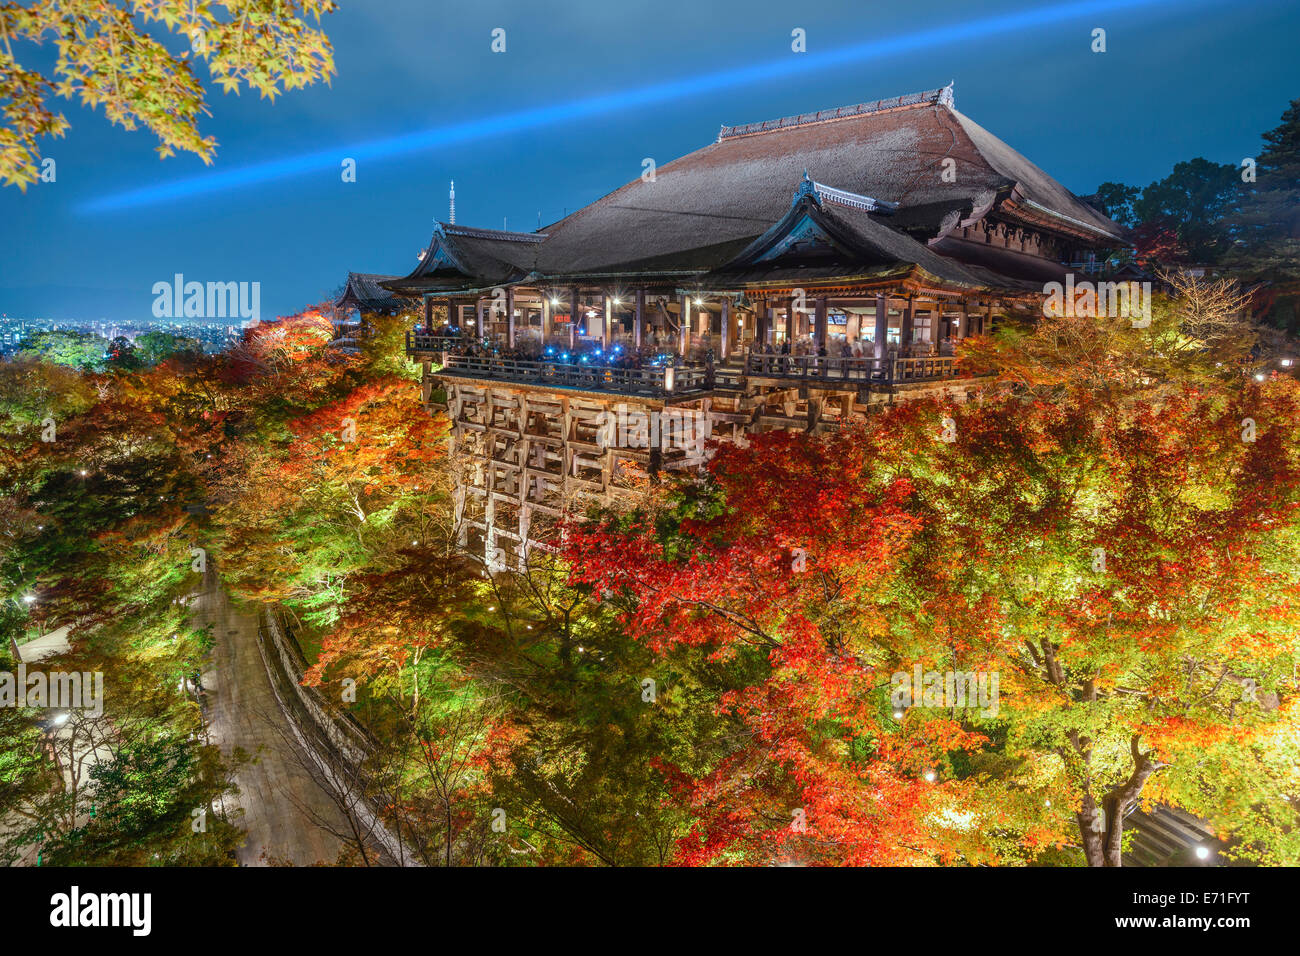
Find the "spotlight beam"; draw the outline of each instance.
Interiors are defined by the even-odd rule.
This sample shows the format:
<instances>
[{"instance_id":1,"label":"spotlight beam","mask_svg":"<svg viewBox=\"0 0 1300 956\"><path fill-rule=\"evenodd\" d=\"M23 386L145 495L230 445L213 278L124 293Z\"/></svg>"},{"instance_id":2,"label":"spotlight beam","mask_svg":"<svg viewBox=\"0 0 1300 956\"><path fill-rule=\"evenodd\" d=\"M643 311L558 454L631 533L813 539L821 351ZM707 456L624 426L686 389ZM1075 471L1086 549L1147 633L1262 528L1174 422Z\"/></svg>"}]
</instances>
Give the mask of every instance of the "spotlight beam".
<instances>
[{"instance_id":1,"label":"spotlight beam","mask_svg":"<svg viewBox=\"0 0 1300 956\"><path fill-rule=\"evenodd\" d=\"M425 129L402 135L292 156L102 196L80 206L83 213L105 213L231 190L327 169L337 170L344 157L360 160L380 160L498 135L573 121L633 107L647 106L711 92L824 71L831 68L1044 25L1080 17L1169 4L1176 0L1078 0L1072 3L1028 9L892 37L879 38L817 54L792 55L764 63L683 78L605 94Z\"/></svg>"}]
</instances>

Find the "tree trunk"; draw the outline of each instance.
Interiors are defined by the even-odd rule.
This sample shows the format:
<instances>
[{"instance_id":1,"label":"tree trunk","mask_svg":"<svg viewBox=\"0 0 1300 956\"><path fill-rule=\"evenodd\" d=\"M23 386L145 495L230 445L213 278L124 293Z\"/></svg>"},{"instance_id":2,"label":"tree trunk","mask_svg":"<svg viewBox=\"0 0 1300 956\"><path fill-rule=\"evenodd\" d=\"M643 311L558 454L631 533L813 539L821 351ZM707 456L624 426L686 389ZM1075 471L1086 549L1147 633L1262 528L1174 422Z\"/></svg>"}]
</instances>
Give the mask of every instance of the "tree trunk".
<instances>
[{"instance_id":1,"label":"tree trunk","mask_svg":"<svg viewBox=\"0 0 1300 956\"><path fill-rule=\"evenodd\" d=\"M1101 807L1097 806L1091 794L1085 793L1077 818L1086 859L1090 867L1120 867L1124 818L1139 798L1147 780L1153 773L1166 765L1152 758L1150 753L1144 754L1140 751L1139 738L1135 735L1130 740L1130 748L1134 761L1134 768L1128 780L1105 796Z\"/></svg>"}]
</instances>

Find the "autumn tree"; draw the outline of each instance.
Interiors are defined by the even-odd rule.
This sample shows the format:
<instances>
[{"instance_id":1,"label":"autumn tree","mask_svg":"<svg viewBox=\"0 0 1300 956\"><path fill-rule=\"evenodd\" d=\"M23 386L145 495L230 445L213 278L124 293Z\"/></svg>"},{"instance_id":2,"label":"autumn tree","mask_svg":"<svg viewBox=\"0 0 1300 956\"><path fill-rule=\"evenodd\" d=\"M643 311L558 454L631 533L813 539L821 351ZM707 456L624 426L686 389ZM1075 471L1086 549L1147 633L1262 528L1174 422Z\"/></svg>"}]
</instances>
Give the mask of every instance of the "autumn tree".
<instances>
[{"instance_id":1,"label":"autumn tree","mask_svg":"<svg viewBox=\"0 0 1300 956\"><path fill-rule=\"evenodd\" d=\"M332 622L342 601L347 578L359 569L380 570L378 551L389 556L418 543L431 518L435 481L429 474L430 464L445 452L445 431L412 400L410 382L398 379L383 379L354 389L342 398L288 422L285 440L269 444L252 441L233 446L220 515L229 580L245 595L294 600L319 623Z\"/></svg>"},{"instance_id":2,"label":"autumn tree","mask_svg":"<svg viewBox=\"0 0 1300 956\"><path fill-rule=\"evenodd\" d=\"M722 662L749 662L719 705L746 728L726 750L703 754L704 773L663 765L698 817L694 833L680 844L680 859L814 862L1051 861L1072 849L1093 866L1120 864L1126 815L1142 800L1167 802L1206 817L1246 860L1295 862L1294 812L1285 798L1297 786L1294 687L1297 546L1300 542L1300 398L1291 379L1256 380L1243 363L1250 331L1219 308L1234 293L1203 289L1155 308L1151 323L1061 315L971 346L969 365L998 371L969 404L906 402L854 428L819 437L778 433L718 448L703 481L678 488L667 506L571 528L565 549L579 576L621 607L631 636L655 649L688 648ZM891 678L914 671L1000 676L1000 702L992 709L944 698L891 701ZM804 832L787 825L799 809Z\"/></svg>"},{"instance_id":3,"label":"autumn tree","mask_svg":"<svg viewBox=\"0 0 1300 956\"><path fill-rule=\"evenodd\" d=\"M201 135L198 117L208 113L204 89L194 70L197 60L206 63L212 82L227 93L247 87L266 99L331 78L334 71L331 45L324 32L310 23L337 8L333 0L237 0L197 3L181 0L39 0L33 3L0 2L0 102L4 102L5 126L0 141L0 180L24 189L41 175L40 137L63 135L69 122L47 103L52 94L75 100L88 107L102 107L108 120L130 131L142 126L158 137L157 151L163 159L182 149L210 164L216 149L215 137ZM21 64L24 43L39 45L49 41L58 55L49 75ZM176 53L171 38L176 37L186 49Z\"/></svg>"},{"instance_id":4,"label":"autumn tree","mask_svg":"<svg viewBox=\"0 0 1300 956\"><path fill-rule=\"evenodd\" d=\"M743 446L720 446L702 486L685 486L671 508L627 515L567 529L565 550L578 576L621 608L630 635L661 655L681 655L713 671L713 690L684 705L705 708L724 720L710 740L698 740L690 763L655 762L695 822L678 841L674 858L681 862L892 864L935 862L961 854L960 823L971 795L949 774L937 776L952 754L978 748L984 736L945 713L925 720L899 721L888 701L888 686L906 648L891 645L880 605L924 525L908 508L914 492L906 478L874 470L878 439L855 431L818 443L803 435L773 432ZM971 845L971 859L989 859L987 851Z\"/></svg>"},{"instance_id":5,"label":"autumn tree","mask_svg":"<svg viewBox=\"0 0 1300 956\"><path fill-rule=\"evenodd\" d=\"M34 786L6 788L1 854L8 862L40 855L50 862L153 864L225 863L240 834L219 812L222 797L232 792L229 765L202 737L203 721L192 687L209 645L208 634L189 626L183 599L195 586L193 547L197 535L185 506L202 498L200 475L193 449L205 442L203 418L189 416L174 400L185 391L165 369L127 375L79 373L47 362L22 361L0 365L0 494L5 516L0 576L5 604L21 608L46 631L67 627L70 650L59 657L54 669L102 674L105 688L102 714L25 707L8 716L0 766L20 766ZM10 637L27 622L3 618ZM206 829L195 832L195 812L207 813Z\"/></svg>"}]
</instances>

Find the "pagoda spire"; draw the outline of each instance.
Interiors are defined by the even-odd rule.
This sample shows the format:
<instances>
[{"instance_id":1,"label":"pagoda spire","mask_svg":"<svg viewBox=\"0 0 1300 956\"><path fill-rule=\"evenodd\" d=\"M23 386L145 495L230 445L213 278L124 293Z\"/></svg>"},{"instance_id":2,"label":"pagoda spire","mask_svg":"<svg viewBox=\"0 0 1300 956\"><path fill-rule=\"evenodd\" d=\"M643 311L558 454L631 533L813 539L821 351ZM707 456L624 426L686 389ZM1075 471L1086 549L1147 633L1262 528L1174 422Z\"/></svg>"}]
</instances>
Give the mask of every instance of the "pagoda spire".
<instances>
[{"instance_id":1,"label":"pagoda spire","mask_svg":"<svg viewBox=\"0 0 1300 956\"><path fill-rule=\"evenodd\" d=\"M454 180L450 181L449 206L449 224L454 225L456 221L455 194Z\"/></svg>"}]
</instances>

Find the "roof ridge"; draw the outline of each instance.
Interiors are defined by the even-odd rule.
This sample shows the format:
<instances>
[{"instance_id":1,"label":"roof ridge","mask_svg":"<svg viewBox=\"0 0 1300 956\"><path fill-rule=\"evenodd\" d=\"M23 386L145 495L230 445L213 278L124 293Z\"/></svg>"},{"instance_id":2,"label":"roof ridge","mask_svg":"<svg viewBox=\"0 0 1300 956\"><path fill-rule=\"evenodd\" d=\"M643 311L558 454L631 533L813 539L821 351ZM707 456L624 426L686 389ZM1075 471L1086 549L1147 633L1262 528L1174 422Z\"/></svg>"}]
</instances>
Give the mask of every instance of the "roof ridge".
<instances>
[{"instance_id":1,"label":"roof ridge","mask_svg":"<svg viewBox=\"0 0 1300 956\"><path fill-rule=\"evenodd\" d=\"M828 122L881 112L932 105L944 105L954 109L953 83L946 87L809 113L791 115L772 120L729 127L722 125L717 141L735 137L759 134L779 130Z\"/></svg>"},{"instance_id":2,"label":"roof ridge","mask_svg":"<svg viewBox=\"0 0 1300 956\"><path fill-rule=\"evenodd\" d=\"M546 238L548 234L533 232L520 232L472 227L444 223L442 231L448 235L476 238L495 239L507 241L540 242Z\"/></svg>"}]
</instances>

